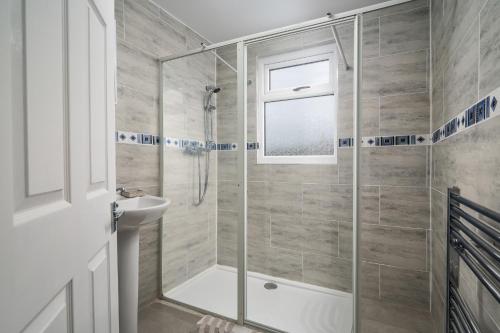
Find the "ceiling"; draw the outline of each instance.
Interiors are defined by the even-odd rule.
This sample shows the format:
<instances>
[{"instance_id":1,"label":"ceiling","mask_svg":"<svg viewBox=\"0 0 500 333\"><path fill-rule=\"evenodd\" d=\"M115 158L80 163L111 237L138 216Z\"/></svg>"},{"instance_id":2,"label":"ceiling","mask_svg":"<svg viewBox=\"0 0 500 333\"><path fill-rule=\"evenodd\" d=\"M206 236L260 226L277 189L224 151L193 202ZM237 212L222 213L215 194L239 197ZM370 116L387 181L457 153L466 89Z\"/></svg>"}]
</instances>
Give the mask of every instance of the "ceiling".
<instances>
[{"instance_id":1,"label":"ceiling","mask_svg":"<svg viewBox=\"0 0 500 333\"><path fill-rule=\"evenodd\" d=\"M152 0L186 25L211 42L218 42L289 25L325 16L327 12L339 13L387 1L385 0Z\"/></svg>"}]
</instances>

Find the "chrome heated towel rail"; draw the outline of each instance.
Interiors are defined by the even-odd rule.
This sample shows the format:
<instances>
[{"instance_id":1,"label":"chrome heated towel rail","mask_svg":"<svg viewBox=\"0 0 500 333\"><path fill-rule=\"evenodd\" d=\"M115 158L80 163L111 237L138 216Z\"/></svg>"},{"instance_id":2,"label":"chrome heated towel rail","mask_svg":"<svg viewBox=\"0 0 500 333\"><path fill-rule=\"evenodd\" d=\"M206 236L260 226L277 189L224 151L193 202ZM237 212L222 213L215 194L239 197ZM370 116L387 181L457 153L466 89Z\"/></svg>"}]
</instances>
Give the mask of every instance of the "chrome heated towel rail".
<instances>
[{"instance_id":1,"label":"chrome heated towel rail","mask_svg":"<svg viewBox=\"0 0 500 333\"><path fill-rule=\"evenodd\" d=\"M448 192L447 235L447 310L446 325L447 332L460 333L481 333L480 327L476 318L459 291L459 279L460 261L466 264L470 270L499 304L500 302L500 252L498 248L500 243L500 214L490 209L461 196L458 188L449 188Z\"/></svg>"}]
</instances>

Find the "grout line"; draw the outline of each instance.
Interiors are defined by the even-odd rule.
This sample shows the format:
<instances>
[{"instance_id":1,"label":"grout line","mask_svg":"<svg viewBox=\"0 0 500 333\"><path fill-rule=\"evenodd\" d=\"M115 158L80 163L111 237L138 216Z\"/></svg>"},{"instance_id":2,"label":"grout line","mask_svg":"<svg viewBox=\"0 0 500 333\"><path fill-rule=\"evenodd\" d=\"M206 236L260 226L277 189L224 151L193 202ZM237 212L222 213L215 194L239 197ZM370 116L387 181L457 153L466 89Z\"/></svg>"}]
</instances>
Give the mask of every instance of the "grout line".
<instances>
[{"instance_id":1,"label":"grout line","mask_svg":"<svg viewBox=\"0 0 500 333\"><path fill-rule=\"evenodd\" d=\"M478 38L477 57L478 61L477 76L477 98L481 98L480 91L480 81L481 69L480 71L481 65L481 12L484 7L488 1L485 1L484 5L483 3L483 8L480 9L478 17Z\"/></svg>"},{"instance_id":2,"label":"grout line","mask_svg":"<svg viewBox=\"0 0 500 333\"><path fill-rule=\"evenodd\" d=\"M425 269L424 270L405 267L392 265L374 261L370 261L370 260L365 258L361 258L362 260L362 262L370 264L379 265L379 266L393 269L411 271L413 272L428 273L429 271Z\"/></svg>"},{"instance_id":3,"label":"grout line","mask_svg":"<svg viewBox=\"0 0 500 333\"><path fill-rule=\"evenodd\" d=\"M425 94L429 94L428 87L427 87L422 90L418 91L407 92L391 94L384 94L378 95L381 97L395 97L412 95ZM377 97L366 97L362 99L368 99L372 98L373 99Z\"/></svg>"},{"instance_id":4,"label":"grout line","mask_svg":"<svg viewBox=\"0 0 500 333\"><path fill-rule=\"evenodd\" d=\"M125 6L124 4L125 0L121 0L122 10L122 16L123 32L123 39L125 42L126 36L125 19Z\"/></svg>"},{"instance_id":5,"label":"grout line","mask_svg":"<svg viewBox=\"0 0 500 333\"><path fill-rule=\"evenodd\" d=\"M426 230L426 235L425 239L426 244L425 246L426 264L426 268L429 272L431 271L430 267L429 256L429 252L428 245L430 244L429 241L429 232L430 231Z\"/></svg>"},{"instance_id":6,"label":"grout line","mask_svg":"<svg viewBox=\"0 0 500 333\"><path fill-rule=\"evenodd\" d=\"M378 195L379 203L378 216L379 214L378 219L378 224L381 225L381 185L379 185L378 188Z\"/></svg>"},{"instance_id":7,"label":"grout line","mask_svg":"<svg viewBox=\"0 0 500 333\"><path fill-rule=\"evenodd\" d=\"M365 61L368 60L372 60L380 58L384 58L401 55L409 55L424 52L428 53L426 52L429 49L427 48L423 48L421 49L412 50L400 52L381 55L380 55L377 57L369 57L364 59Z\"/></svg>"},{"instance_id":8,"label":"grout line","mask_svg":"<svg viewBox=\"0 0 500 333\"><path fill-rule=\"evenodd\" d=\"M382 97L380 94L378 97L378 120L379 124L378 129L378 136L381 136L381 103Z\"/></svg>"},{"instance_id":9,"label":"grout line","mask_svg":"<svg viewBox=\"0 0 500 333\"><path fill-rule=\"evenodd\" d=\"M300 253L301 257L301 280L304 281L304 254L301 250L301 255Z\"/></svg>"},{"instance_id":10,"label":"grout line","mask_svg":"<svg viewBox=\"0 0 500 333\"><path fill-rule=\"evenodd\" d=\"M381 264L378 264L378 275L379 279L378 283L379 299L381 299Z\"/></svg>"},{"instance_id":11,"label":"grout line","mask_svg":"<svg viewBox=\"0 0 500 333\"><path fill-rule=\"evenodd\" d=\"M419 228L417 227L413 227L394 225L385 224L367 223L361 223L364 225L373 226L377 226L387 228L391 228L409 231L427 231L430 229L423 227Z\"/></svg>"},{"instance_id":12,"label":"grout line","mask_svg":"<svg viewBox=\"0 0 500 333\"><path fill-rule=\"evenodd\" d=\"M431 84L431 74L430 70L431 64L431 48L432 48L431 46L428 50L427 48L426 61L426 84L427 90L429 93L431 92L430 88Z\"/></svg>"},{"instance_id":13,"label":"grout line","mask_svg":"<svg viewBox=\"0 0 500 333\"><path fill-rule=\"evenodd\" d=\"M376 18L378 19L378 57L382 56L381 55L381 17Z\"/></svg>"},{"instance_id":14,"label":"grout line","mask_svg":"<svg viewBox=\"0 0 500 333\"><path fill-rule=\"evenodd\" d=\"M427 188L427 185L397 185L371 184L364 184L361 186L366 187L372 187L376 186L394 188L416 188L423 189ZM348 186L352 186L352 183L348 184L337 184L339 185ZM324 184L316 183L319 185L323 185ZM336 184L331 184L334 185L338 185Z\"/></svg>"},{"instance_id":15,"label":"grout line","mask_svg":"<svg viewBox=\"0 0 500 333\"><path fill-rule=\"evenodd\" d=\"M340 238L341 240L340 231L340 221L337 221L337 228L338 232L337 241L338 242L337 247L337 257L340 257Z\"/></svg>"},{"instance_id":16,"label":"grout line","mask_svg":"<svg viewBox=\"0 0 500 333\"><path fill-rule=\"evenodd\" d=\"M273 248L272 243L272 216L270 213L268 216L269 227L268 225L269 233L269 247L272 248Z\"/></svg>"},{"instance_id":17,"label":"grout line","mask_svg":"<svg viewBox=\"0 0 500 333\"><path fill-rule=\"evenodd\" d=\"M425 171L426 174L425 179L426 177L425 182L427 184L429 184L430 180L430 167L429 165L430 161L429 156L431 148L430 147L432 146L428 146L426 149L426 157L425 162L426 160Z\"/></svg>"},{"instance_id":18,"label":"grout line","mask_svg":"<svg viewBox=\"0 0 500 333\"><path fill-rule=\"evenodd\" d=\"M441 98L442 102L442 106L440 111L441 115L440 125L441 124L445 123L445 95L445 76L444 78L445 73L445 69L443 69L441 73L441 91L442 96ZM439 126L438 128L434 129L432 133L439 128L440 128Z\"/></svg>"}]
</instances>

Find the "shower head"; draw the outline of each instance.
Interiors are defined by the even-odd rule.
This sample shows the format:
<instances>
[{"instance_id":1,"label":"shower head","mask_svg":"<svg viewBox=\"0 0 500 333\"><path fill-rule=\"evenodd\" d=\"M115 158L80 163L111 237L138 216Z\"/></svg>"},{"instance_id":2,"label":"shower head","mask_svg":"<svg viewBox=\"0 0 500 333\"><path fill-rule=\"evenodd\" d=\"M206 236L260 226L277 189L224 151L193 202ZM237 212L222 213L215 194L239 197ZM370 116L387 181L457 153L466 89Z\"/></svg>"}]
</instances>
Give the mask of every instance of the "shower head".
<instances>
[{"instance_id":1,"label":"shower head","mask_svg":"<svg viewBox=\"0 0 500 333\"><path fill-rule=\"evenodd\" d=\"M221 89L220 88L215 86L209 85L210 86L206 86L206 91L210 93L216 93L220 92Z\"/></svg>"}]
</instances>

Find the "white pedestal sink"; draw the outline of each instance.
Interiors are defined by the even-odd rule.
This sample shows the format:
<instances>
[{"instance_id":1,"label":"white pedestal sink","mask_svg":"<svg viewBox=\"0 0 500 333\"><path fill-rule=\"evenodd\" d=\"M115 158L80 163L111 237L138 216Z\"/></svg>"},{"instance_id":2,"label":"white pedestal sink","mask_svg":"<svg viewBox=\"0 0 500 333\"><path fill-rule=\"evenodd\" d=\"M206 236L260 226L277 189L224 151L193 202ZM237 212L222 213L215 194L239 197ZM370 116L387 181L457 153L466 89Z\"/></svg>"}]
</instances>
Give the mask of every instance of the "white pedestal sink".
<instances>
[{"instance_id":1,"label":"white pedestal sink","mask_svg":"<svg viewBox=\"0 0 500 333\"><path fill-rule=\"evenodd\" d=\"M169 199L151 196L146 196L128 199L118 196L117 201L118 206L117 211L123 213L118 221L118 263L119 285L119 309L120 333L137 333L138 297L138 278L139 256L139 225L154 221L159 219L167 209L170 203Z\"/></svg>"}]
</instances>

